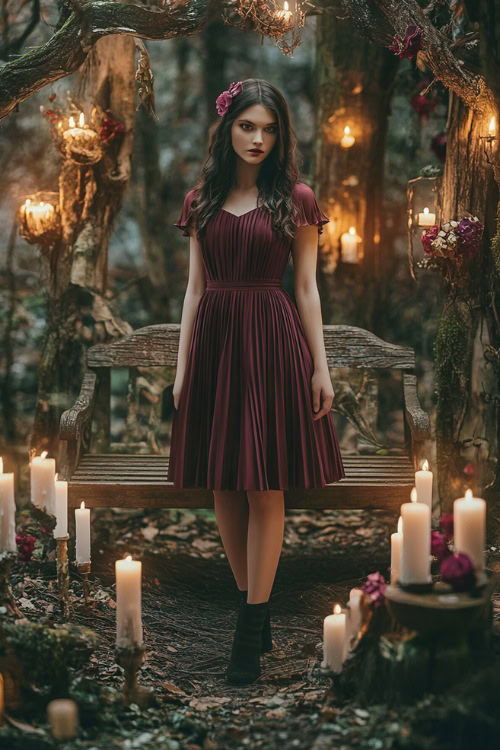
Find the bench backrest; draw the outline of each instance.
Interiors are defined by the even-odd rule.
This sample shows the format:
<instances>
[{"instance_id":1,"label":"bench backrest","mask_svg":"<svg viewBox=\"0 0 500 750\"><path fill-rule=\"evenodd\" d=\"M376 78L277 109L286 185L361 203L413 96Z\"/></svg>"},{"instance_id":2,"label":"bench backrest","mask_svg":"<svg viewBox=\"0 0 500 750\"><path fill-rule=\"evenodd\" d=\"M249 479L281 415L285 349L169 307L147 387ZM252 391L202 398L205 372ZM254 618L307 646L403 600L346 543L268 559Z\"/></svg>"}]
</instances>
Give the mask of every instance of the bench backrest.
<instances>
[{"instance_id":1,"label":"bench backrest","mask_svg":"<svg viewBox=\"0 0 500 750\"><path fill-rule=\"evenodd\" d=\"M87 353L87 363L90 368L117 367L148 367L157 366L176 367L180 328L180 324L157 324L140 328L128 336L107 344L98 344L90 347ZM324 325L323 329L326 354L329 367L380 368L411 370L415 369L415 351L410 347L392 344L381 339L374 334L361 328L347 325Z\"/></svg>"}]
</instances>

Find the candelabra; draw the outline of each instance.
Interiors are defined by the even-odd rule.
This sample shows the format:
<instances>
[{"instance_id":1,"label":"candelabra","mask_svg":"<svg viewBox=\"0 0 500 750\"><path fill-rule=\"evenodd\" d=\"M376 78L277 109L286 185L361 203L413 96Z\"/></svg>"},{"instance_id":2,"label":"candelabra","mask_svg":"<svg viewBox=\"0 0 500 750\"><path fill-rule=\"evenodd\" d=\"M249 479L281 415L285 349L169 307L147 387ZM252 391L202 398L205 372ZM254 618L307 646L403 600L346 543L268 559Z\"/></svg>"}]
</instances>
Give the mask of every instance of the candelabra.
<instances>
[{"instance_id":1,"label":"candelabra","mask_svg":"<svg viewBox=\"0 0 500 750\"><path fill-rule=\"evenodd\" d=\"M152 705L155 699L154 691L150 688L138 684L137 675L139 669L144 661L144 644L133 643L129 645L115 647L116 663L124 669L125 679L122 688L121 696L123 704L128 705L132 703L136 704L141 708L146 708Z\"/></svg>"}]
</instances>

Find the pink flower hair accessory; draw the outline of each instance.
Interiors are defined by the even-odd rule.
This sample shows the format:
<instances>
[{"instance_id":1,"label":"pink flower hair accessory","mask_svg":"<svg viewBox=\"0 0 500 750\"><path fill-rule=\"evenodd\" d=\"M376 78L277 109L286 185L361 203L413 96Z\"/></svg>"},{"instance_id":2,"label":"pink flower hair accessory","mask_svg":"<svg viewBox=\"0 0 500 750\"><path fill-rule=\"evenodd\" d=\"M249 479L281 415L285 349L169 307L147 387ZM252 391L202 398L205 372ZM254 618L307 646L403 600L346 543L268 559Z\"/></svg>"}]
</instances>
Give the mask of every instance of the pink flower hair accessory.
<instances>
[{"instance_id":1,"label":"pink flower hair accessory","mask_svg":"<svg viewBox=\"0 0 500 750\"><path fill-rule=\"evenodd\" d=\"M223 116L225 114L231 103L233 98L239 94L242 90L242 85L241 80L237 82L232 82L227 90L223 91L216 99L216 104L217 112L219 116Z\"/></svg>"}]
</instances>

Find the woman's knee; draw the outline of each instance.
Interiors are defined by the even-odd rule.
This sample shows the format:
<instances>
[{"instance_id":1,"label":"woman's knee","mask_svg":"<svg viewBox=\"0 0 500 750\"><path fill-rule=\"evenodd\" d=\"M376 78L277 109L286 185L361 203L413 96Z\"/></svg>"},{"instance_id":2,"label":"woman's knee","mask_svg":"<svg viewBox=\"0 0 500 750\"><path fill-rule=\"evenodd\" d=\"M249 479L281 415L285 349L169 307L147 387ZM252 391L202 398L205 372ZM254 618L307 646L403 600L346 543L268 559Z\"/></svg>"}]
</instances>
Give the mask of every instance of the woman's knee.
<instances>
[{"instance_id":1,"label":"woman's knee","mask_svg":"<svg viewBox=\"0 0 500 750\"><path fill-rule=\"evenodd\" d=\"M248 490L247 492L249 507L253 510L261 511L263 512L272 510L283 507L284 501L284 495L283 490L265 490L261 491L255 490Z\"/></svg>"},{"instance_id":2,"label":"woman's knee","mask_svg":"<svg viewBox=\"0 0 500 750\"><path fill-rule=\"evenodd\" d=\"M245 491L217 490L213 490L214 499L214 503L221 504L225 504L229 505L237 503L242 504L247 502L246 493Z\"/></svg>"}]
</instances>

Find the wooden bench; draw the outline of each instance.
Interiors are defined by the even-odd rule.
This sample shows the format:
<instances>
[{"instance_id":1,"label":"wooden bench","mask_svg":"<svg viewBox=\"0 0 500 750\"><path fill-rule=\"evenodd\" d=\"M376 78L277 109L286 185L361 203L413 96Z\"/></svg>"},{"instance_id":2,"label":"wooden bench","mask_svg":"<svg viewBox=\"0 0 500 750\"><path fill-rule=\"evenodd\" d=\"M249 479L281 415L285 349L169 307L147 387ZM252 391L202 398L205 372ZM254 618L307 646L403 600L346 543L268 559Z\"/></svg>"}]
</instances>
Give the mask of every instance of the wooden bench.
<instances>
[{"instance_id":1,"label":"wooden bench","mask_svg":"<svg viewBox=\"0 0 500 750\"><path fill-rule=\"evenodd\" d=\"M180 324L160 324L145 327L109 344L94 345L87 351L87 367L80 393L74 405L62 414L60 422L60 439L66 441L65 458L59 474L68 481L68 499L70 508L78 507L83 499L87 507L146 507L213 508L213 491L209 489L177 489L166 480L169 457L159 453L147 455L129 451L131 446L111 445L111 371L113 367L129 367L129 393L135 394L141 368L164 367L164 385L172 384L175 376ZM391 344L360 328L343 325L324 325L324 339L329 368L362 368L367 372L376 372L381 368L401 370L404 442L398 454L343 455L346 478L322 488L285 490L285 503L288 508L385 508L397 513L401 503L409 500L415 472L425 454L425 443L430 437L430 420L419 404L415 371L415 353L413 348ZM334 383L334 408L342 413L343 390ZM351 391L351 401L357 398L346 380L344 391ZM161 393L158 406L161 411Z\"/></svg>"}]
</instances>

